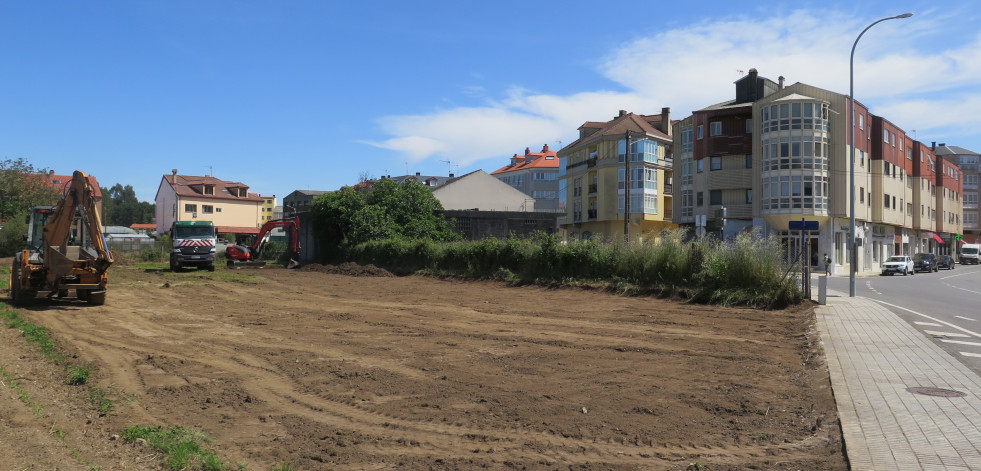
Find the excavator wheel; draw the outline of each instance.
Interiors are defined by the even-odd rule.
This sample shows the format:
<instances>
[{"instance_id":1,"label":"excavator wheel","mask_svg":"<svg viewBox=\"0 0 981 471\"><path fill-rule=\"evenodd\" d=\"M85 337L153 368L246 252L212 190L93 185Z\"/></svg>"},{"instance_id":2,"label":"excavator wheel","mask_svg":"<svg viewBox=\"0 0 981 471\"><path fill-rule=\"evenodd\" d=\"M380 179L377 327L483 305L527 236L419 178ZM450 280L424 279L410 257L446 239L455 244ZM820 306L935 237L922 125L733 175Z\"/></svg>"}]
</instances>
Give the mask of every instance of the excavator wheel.
<instances>
[{"instance_id":1,"label":"excavator wheel","mask_svg":"<svg viewBox=\"0 0 981 471\"><path fill-rule=\"evenodd\" d=\"M24 306L31 304L35 298L35 293L27 292L22 291L20 278L21 272L21 262L22 256L19 252L15 257L12 265L10 282L11 282L10 296L13 305Z\"/></svg>"}]
</instances>

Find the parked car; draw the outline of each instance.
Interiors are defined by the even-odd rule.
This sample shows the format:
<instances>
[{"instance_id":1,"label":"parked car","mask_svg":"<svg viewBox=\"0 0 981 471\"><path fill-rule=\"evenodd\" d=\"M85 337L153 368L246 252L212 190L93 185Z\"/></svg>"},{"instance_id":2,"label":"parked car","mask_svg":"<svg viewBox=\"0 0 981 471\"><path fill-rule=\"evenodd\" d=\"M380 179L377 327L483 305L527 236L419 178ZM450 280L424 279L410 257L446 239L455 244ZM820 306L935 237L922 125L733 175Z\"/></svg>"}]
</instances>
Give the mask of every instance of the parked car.
<instances>
[{"instance_id":1,"label":"parked car","mask_svg":"<svg viewBox=\"0 0 981 471\"><path fill-rule=\"evenodd\" d=\"M913 259L907 255L896 255L888 258L882 265L882 275L892 275L899 272L905 276L908 274L915 274Z\"/></svg>"},{"instance_id":2,"label":"parked car","mask_svg":"<svg viewBox=\"0 0 981 471\"><path fill-rule=\"evenodd\" d=\"M918 253L913 256L914 266L914 271L938 272L936 255L929 253Z\"/></svg>"},{"instance_id":3,"label":"parked car","mask_svg":"<svg viewBox=\"0 0 981 471\"><path fill-rule=\"evenodd\" d=\"M937 263L938 268L944 268L949 270L953 270L955 265L955 261L952 256L948 255L939 255Z\"/></svg>"}]
</instances>

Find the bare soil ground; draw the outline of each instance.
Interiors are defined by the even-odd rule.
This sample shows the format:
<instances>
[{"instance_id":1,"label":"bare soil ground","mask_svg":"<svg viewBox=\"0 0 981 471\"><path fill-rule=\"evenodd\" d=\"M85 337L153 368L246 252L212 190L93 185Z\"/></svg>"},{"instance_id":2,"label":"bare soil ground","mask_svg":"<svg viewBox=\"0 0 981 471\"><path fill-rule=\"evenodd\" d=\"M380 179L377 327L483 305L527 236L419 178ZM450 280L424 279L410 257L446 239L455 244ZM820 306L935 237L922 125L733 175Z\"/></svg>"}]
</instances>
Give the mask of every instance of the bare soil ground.
<instances>
[{"instance_id":1,"label":"bare soil ground","mask_svg":"<svg viewBox=\"0 0 981 471\"><path fill-rule=\"evenodd\" d=\"M66 386L63 370L43 358L13 329L0 328L0 366L30 399L5 382L0 388L0 469L99 470L161 469L159 458L150 450L112 438L132 425L197 427L214 437L213 447L232 469L267 470L287 462L297 469L463 469L846 470L837 414L810 306L778 311L710 307L644 297L620 297L598 290L507 286L501 283L450 281L417 276L395 277L383 270L353 266L173 273L118 265L110 270L110 291L106 306L90 306L74 301L56 301L18 309L22 317L49 328L56 341L76 362L93 368L89 386ZM117 401L114 411L102 417L88 398L91 385L106 389Z\"/></svg>"}]
</instances>

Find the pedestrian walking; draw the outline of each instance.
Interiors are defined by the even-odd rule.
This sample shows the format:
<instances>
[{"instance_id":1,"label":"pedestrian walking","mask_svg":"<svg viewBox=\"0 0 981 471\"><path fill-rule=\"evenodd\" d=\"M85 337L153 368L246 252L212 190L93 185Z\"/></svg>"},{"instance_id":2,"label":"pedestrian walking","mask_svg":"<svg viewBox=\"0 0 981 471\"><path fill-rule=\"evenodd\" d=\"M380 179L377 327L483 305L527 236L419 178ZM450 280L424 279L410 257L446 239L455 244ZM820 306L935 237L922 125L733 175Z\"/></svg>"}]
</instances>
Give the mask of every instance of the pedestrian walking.
<instances>
[{"instance_id":1,"label":"pedestrian walking","mask_svg":"<svg viewBox=\"0 0 981 471\"><path fill-rule=\"evenodd\" d=\"M826 254L828 253L824 253L824 259L825 269L828 276L832 276L833 263L832 259Z\"/></svg>"}]
</instances>

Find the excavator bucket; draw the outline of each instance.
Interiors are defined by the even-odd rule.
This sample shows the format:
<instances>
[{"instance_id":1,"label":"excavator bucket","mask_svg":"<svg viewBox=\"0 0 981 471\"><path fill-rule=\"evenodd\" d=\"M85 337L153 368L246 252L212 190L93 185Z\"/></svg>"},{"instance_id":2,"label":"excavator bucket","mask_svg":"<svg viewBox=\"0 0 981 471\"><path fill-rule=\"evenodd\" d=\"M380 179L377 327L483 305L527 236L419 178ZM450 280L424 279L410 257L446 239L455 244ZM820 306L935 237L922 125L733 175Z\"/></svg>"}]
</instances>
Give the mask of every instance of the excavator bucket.
<instances>
[{"instance_id":1,"label":"excavator bucket","mask_svg":"<svg viewBox=\"0 0 981 471\"><path fill-rule=\"evenodd\" d=\"M226 263L228 268L264 268L266 264L266 261L260 260L243 261L237 260L230 260Z\"/></svg>"}]
</instances>

